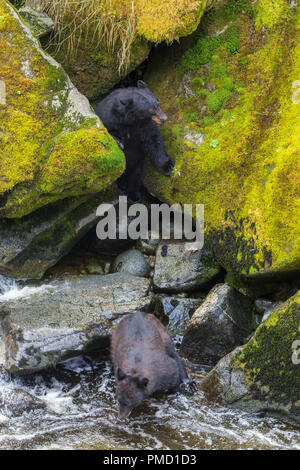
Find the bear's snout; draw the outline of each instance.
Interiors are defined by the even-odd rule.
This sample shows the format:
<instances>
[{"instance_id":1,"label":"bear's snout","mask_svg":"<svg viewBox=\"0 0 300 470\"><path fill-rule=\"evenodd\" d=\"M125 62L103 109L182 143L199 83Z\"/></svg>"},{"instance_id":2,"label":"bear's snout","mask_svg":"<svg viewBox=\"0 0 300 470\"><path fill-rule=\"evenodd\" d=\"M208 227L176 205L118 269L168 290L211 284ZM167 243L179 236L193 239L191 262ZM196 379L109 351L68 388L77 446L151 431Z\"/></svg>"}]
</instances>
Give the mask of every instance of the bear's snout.
<instances>
[{"instance_id":1,"label":"bear's snout","mask_svg":"<svg viewBox=\"0 0 300 470\"><path fill-rule=\"evenodd\" d=\"M158 111L157 109L155 115L152 116L152 120L154 121L158 124L162 124L167 120L167 116L160 108Z\"/></svg>"}]
</instances>

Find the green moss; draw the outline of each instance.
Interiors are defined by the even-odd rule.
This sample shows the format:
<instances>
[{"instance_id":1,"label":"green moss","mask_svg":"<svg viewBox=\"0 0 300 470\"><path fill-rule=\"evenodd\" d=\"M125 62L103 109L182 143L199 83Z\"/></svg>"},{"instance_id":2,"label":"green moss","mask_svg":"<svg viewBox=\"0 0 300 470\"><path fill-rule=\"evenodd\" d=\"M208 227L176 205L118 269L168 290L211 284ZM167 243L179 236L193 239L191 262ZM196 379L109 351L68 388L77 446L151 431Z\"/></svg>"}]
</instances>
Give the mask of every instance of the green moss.
<instances>
[{"instance_id":1,"label":"green moss","mask_svg":"<svg viewBox=\"0 0 300 470\"><path fill-rule=\"evenodd\" d=\"M94 32L92 28L87 35L83 35L78 31L76 38L76 48L70 53L67 44L63 42L59 47L53 39L44 40L43 45L46 50L62 65L79 91L92 100L96 100L100 96L108 92L115 84L119 82L124 75L129 73L148 57L149 49L146 39L140 38L133 42L130 48L130 59L127 70L121 74L119 70L119 60L116 55L111 52L107 46L103 43L99 47L99 43L95 36ZM60 40L67 38L73 30L66 26Z\"/></svg>"},{"instance_id":2,"label":"green moss","mask_svg":"<svg viewBox=\"0 0 300 470\"><path fill-rule=\"evenodd\" d=\"M197 27L207 4L207 0L189 0L189 2L179 2L176 0L166 0L162 6L161 2L156 0L136 1L135 12L137 19L137 30L140 35L153 42L158 43L165 40L169 43L181 37L191 34Z\"/></svg>"},{"instance_id":3,"label":"green moss","mask_svg":"<svg viewBox=\"0 0 300 470\"><path fill-rule=\"evenodd\" d=\"M291 409L299 399L300 381L300 366L292 362L292 355L294 351L292 346L295 341L300 339L300 291L295 296L290 299L285 305L270 315L270 316L258 329L254 337L238 355L234 357L231 363L231 368L243 370L251 394L253 398L263 401L279 403ZM298 408L298 416L300 411Z\"/></svg>"},{"instance_id":4,"label":"green moss","mask_svg":"<svg viewBox=\"0 0 300 470\"><path fill-rule=\"evenodd\" d=\"M274 27L278 22L282 20L284 14L288 9L288 5L286 0L258 0L255 6L255 24L258 29L264 26L270 29Z\"/></svg>"},{"instance_id":5,"label":"green moss","mask_svg":"<svg viewBox=\"0 0 300 470\"><path fill-rule=\"evenodd\" d=\"M234 54L238 53L240 50L240 40L238 36L237 30L235 26L230 26L226 32L225 35L225 40L226 46L229 51L230 52Z\"/></svg>"},{"instance_id":6,"label":"green moss","mask_svg":"<svg viewBox=\"0 0 300 470\"><path fill-rule=\"evenodd\" d=\"M215 119L213 117L209 116L205 116L203 119L203 122L204 126L209 126L215 123Z\"/></svg>"},{"instance_id":7,"label":"green moss","mask_svg":"<svg viewBox=\"0 0 300 470\"><path fill-rule=\"evenodd\" d=\"M62 198L96 192L111 184L122 173L124 166L124 157L116 143L102 126L97 127L97 117L87 118L69 107L68 98L68 81L63 69L48 62L36 48L34 43L24 32L20 24L11 13L7 3L3 1L0 4L0 17L5 19L5 29L0 38L0 77L6 84L6 105L0 105L0 192L2 196L1 215L8 217L21 217L44 205ZM113 158L110 163L110 152Z\"/></svg>"},{"instance_id":8,"label":"green moss","mask_svg":"<svg viewBox=\"0 0 300 470\"><path fill-rule=\"evenodd\" d=\"M194 47L185 53L181 60L180 67L181 74L188 70L194 70L199 69L200 66L209 62L215 52L219 47L221 43L220 39L217 37L204 37L199 39Z\"/></svg>"},{"instance_id":9,"label":"green moss","mask_svg":"<svg viewBox=\"0 0 300 470\"><path fill-rule=\"evenodd\" d=\"M230 20L236 20L238 15L238 14L243 13L247 14L250 18L254 14L252 5L246 0L228 0L225 4L225 14L227 19Z\"/></svg>"},{"instance_id":10,"label":"green moss","mask_svg":"<svg viewBox=\"0 0 300 470\"><path fill-rule=\"evenodd\" d=\"M239 54L233 54L226 47L225 35L218 36L219 41L205 36L204 25L211 35L220 30L220 18L224 19L224 7L214 7L208 23L206 17L195 37L196 43L184 41L170 51L161 49L150 65L146 78L147 83L160 99L162 107L169 117L167 130L161 129L168 153L173 156L176 150L176 167L170 179L163 178L148 162L145 177L146 186L162 200L171 203L205 203L205 244L211 246L220 264L238 280L247 282L258 275L295 271L300 269L300 236L298 218L300 212L299 149L299 104L293 103L294 83L300 78L300 50L299 43L300 7L294 7L288 17L284 11L277 28L263 34L258 30L249 34L254 20L243 12L239 13L231 26L235 26L239 39L242 62ZM184 127L191 113L196 113L199 119L192 122L199 131L205 124L205 141L199 148L188 146L184 139L175 137L173 129L179 125ZM186 85L190 76L190 88L198 96L185 96L182 83ZM183 76L177 73L179 63L187 73ZM204 48L204 54L198 44L213 46ZM215 148L210 145L215 141L219 142ZM209 58L208 65L201 65Z\"/></svg>"},{"instance_id":11,"label":"green moss","mask_svg":"<svg viewBox=\"0 0 300 470\"><path fill-rule=\"evenodd\" d=\"M198 117L197 113L193 112L189 112L183 111L183 115L186 122L193 122L198 121Z\"/></svg>"},{"instance_id":12,"label":"green moss","mask_svg":"<svg viewBox=\"0 0 300 470\"><path fill-rule=\"evenodd\" d=\"M218 112L224 104L226 104L229 99L230 99L231 95L231 91L224 88L220 89L213 93L210 93L206 98L206 104L210 112L214 114Z\"/></svg>"}]
</instances>

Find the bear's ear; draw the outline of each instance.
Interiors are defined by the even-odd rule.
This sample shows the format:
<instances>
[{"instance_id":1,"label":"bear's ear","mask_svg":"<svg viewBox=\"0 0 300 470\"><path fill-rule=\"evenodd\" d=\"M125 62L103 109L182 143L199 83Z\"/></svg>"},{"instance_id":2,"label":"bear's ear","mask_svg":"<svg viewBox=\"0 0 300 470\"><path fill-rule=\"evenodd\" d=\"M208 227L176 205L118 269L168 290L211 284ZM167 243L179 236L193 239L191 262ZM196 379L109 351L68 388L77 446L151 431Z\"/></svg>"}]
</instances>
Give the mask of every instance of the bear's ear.
<instances>
[{"instance_id":1,"label":"bear's ear","mask_svg":"<svg viewBox=\"0 0 300 470\"><path fill-rule=\"evenodd\" d=\"M128 107L132 106L133 102L133 99L131 98L127 98L129 99L120 99L120 102L123 106Z\"/></svg>"},{"instance_id":2,"label":"bear's ear","mask_svg":"<svg viewBox=\"0 0 300 470\"><path fill-rule=\"evenodd\" d=\"M145 82L141 80L138 80L137 83L137 87L140 88L147 88L147 86Z\"/></svg>"}]
</instances>

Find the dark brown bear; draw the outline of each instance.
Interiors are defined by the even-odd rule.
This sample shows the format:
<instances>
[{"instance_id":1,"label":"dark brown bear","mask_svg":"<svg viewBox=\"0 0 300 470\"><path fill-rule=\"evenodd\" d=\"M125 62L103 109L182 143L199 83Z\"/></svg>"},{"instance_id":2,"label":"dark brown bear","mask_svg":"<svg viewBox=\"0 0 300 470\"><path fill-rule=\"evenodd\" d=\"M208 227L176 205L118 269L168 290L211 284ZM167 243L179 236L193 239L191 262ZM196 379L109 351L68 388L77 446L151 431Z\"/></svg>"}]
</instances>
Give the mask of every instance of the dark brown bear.
<instances>
[{"instance_id":1,"label":"dark brown bear","mask_svg":"<svg viewBox=\"0 0 300 470\"><path fill-rule=\"evenodd\" d=\"M181 383L189 382L188 376L181 360L175 349L173 342L167 330L154 315L141 312L135 312L124 317L112 332L111 347L111 355L117 384L116 389L117 398L119 405L119 419L123 420L128 417L133 409L138 406L149 396L158 391L177 391ZM190 382L191 389L195 390L195 382Z\"/></svg>"}]
</instances>

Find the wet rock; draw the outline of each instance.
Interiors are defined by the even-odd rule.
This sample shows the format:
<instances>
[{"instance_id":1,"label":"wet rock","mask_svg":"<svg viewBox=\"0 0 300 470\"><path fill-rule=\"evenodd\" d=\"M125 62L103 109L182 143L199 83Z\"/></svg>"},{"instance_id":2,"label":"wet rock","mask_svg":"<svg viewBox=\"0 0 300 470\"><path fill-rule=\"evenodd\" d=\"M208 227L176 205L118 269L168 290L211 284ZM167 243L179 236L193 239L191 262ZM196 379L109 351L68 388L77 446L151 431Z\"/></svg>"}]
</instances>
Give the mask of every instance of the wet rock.
<instances>
[{"instance_id":1,"label":"wet rock","mask_svg":"<svg viewBox=\"0 0 300 470\"><path fill-rule=\"evenodd\" d=\"M191 360L209 365L214 365L223 357L236 347L245 343L254 328L254 316L252 310L252 303L248 298L226 284L219 284L213 288L201 306L197 309L189 323L188 327L184 335L181 350L183 354Z\"/></svg>"},{"instance_id":2,"label":"wet rock","mask_svg":"<svg viewBox=\"0 0 300 470\"><path fill-rule=\"evenodd\" d=\"M0 273L10 277L39 279L44 275L45 271L51 267L63 256L68 253L71 249L97 222L96 210L99 204L111 200L113 192L109 190L92 197L71 198L42 208L20 219L0 219Z\"/></svg>"},{"instance_id":3,"label":"wet rock","mask_svg":"<svg viewBox=\"0 0 300 470\"><path fill-rule=\"evenodd\" d=\"M149 283L147 279L117 273L104 276L70 276L62 280L57 280L38 288L27 297L19 295L17 300L4 301L0 303L0 362L6 370L14 373L23 374L34 372L53 366L58 362L86 351L95 350L104 350L108 345L110 332L114 319L124 312L147 309L151 300L148 295Z\"/></svg>"},{"instance_id":4,"label":"wet rock","mask_svg":"<svg viewBox=\"0 0 300 470\"><path fill-rule=\"evenodd\" d=\"M264 299L257 299L254 303L256 311L261 315L263 316L261 321L265 321L269 316L269 315L283 304L283 302L271 302L270 300Z\"/></svg>"},{"instance_id":5,"label":"wet rock","mask_svg":"<svg viewBox=\"0 0 300 470\"><path fill-rule=\"evenodd\" d=\"M119 205L117 199L111 203L115 206L114 207L116 212L116 239L106 238L108 239L99 239L95 229L90 230L87 234L81 241L81 246L87 250L99 255L106 254L117 255L130 248L135 244L135 240L133 240L128 237L125 239L120 239L119 236L121 231L127 232L128 225L133 218L129 217L122 219L119 218Z\"/></svg>"},{"instance_id":6,"label":"wet rock","mask_svg":"<svg viewBox=\"0 0 300 470\"><path fill-rule=\"evenodd\" d=\"M231 373L230 364L232 360L244 347L240 346L232 351L220 360L216 365L204 378L199 384L199 390L202 390L205 394L207 399L213 401L220 403L218 404L232 403L236 400L247 395L248 390L244 379L243 375L238 372ZM231 390L231 383L235 386Z\"/></svg>"},{"instance_id":7,"label":"wet rock","mask_svg":"<svg viewBox=\"0 0 300 470\"><path fill-rule=\"evenodd\" d=\"M261 289L256 298L277 291L279 282L300 276L300 228L298 211L295 206L299 200L299 180L293 175L299 159L299 140L291 138L291 127L294 135L300 135L299 105L299 78L300 56L298 48L290 45L299 42L299 27L296 20L300 1L278 2L261 0L250 2L229 2L238 5L232 18L228 21L228 1L215 1L211 18L188 39L167 47L160 47L153 50L144 78L151 90L159 99L163 110L168 116L168 124L160 128L167 152L177 156L175 168L170 178L165 178L148 158L144 173L144 186L160 200L169 204L199 202L205 202L205 246L211 247L219 264L234 277L233 288ZM254 79L240 84L241 56L237 50L229 52L233 44L227 42L232 31L237 31L237 40L245 57L242 69ZM249 160L249 142L255 142ZM192 128L199 134L186 138ZM253 83L261 84L254 91ZM295 22L289 23L289 17L294 17ZM201 140L200 130L206 134ZM239 7L244 3L248 10ZM251 103L244 98L251 96ZM285 187L282 181L290 181ZM213 44L211 50L206 44Z\"/></svg>"},{"instance_id":8,"label":"wet rock","mask_svg":"<svg viewBox=\"0 0 300 470\"><path fill-rule=\"evenodd\" d=\"M147 255L155 255L156 251L157 248L160 242L159 238L149 238L145 239L139 239L137 242L137 249L138 249L143 253Z\"/></svg>"},{"instance_id":9,"label":"wet rock","mask_svg":"<svg viewBox=\"0 0 300 470\"><path fill-rule=\"evenodd\" d=\"M20 9L19 13L29 26L31 30L36 36L40 38L53 31L54 27L54 23L52 19L45 13L41 11L34 10L33 8L27 6Z\"/></svg>"},{"instance_id":10,"label":"wet rock","mask_svg":"<svg viewBox=\"0 0 300 470\"><path fill-rule=\"evenodd\" d=\"M96 194L112 185L124 171L125 159L124 154L93 111L87 98L78 91L59 63L44 51L37 39L8 1L0 1L1 31L0 68L1 85L0 112L1 129L0 134L0 155L1 169L0 192L0 215L9 218L20 218L32 213L38 209L66 198L86 196Z\"/></svg>"},{"instance_id":11,"label":"wet rock","mask_svg":"<svg viewBox=\"0 0 300 470\"><path fill-rule=\"evenodd\" d=\"M188 251L188 244L181 242L173 242L165 241L160 243L157 249L154 276L153 281L154 287L157 291L177 293L197 289L206 285L220 273L220 268L214 264L211 253L204 249L193 252Z\"/></svg>"},{"instance_id":12,"label":"wet rock","mask_svg":"<svg viewBox=\"0 0 300 470\"><path fill-rule=\"evenodd\" d=\"M143 277L147 277L150 271L150 267L148 262L144 255L140 251L133 249L131 249L119 255L115 260L113 267L113 272L128 273L134 276Z\"/></svg>"},{"instance_id":13,"label":"wet rock","mask_svg":"<svg viewBox=\"0 0 300 470\"><path fill-rule=\"evenodd\" d=\"M46 405L43 401L24 390L20 389L12 389L3 387L0 391L0 413L8 417L16 417L20 416L25 412L29 412L34 411L38 409L42 409L46 407Z\"/></svg>"},{"instance_id":14,"label":"wet rock","mask_svg":"<svg viewBox=\"0 0 300 470\"><path fill-rule=\"evenodd\" d=\"M86 269L89 274L93 274L104 275L104 270L100 263L96 260L92 260L91 258L86 264Z\"/></svg>"},{"instance_id":15,"label":"wet rock","mask_svg":"<svg viewBox=\"0 0 300 470\"><path fill-rule=\"evenodd\" d=\"M236 349L221 360L199 385L200 389L204 391L208 399L217 400L222 404L227 404L252 411L267 411L284 413L290 418L300 422L300 343L299 338L300 316L300 291L271 314L267 320L262 323L256 331L254 337L245 345Z\"/></svg>"},{"instance_id":16,"label":"wet rock","mask_svg":"<svg viewBox=\"0 0 300 470\"><path fill-rule=\"evenodd\" d=\"M182 335L186 329L189 322L196 309L200 306L204 299L179 298L179 297L156 296L154 301L155 305L155 312L157 316L161 319L163 323L167 323L169 332L173 334L178 334Z\"/></svg>"}]
</instances>

